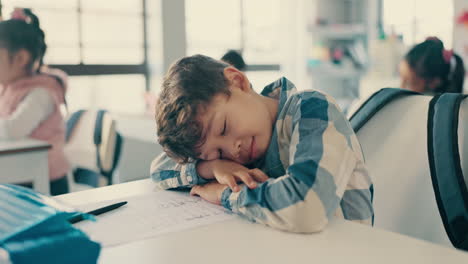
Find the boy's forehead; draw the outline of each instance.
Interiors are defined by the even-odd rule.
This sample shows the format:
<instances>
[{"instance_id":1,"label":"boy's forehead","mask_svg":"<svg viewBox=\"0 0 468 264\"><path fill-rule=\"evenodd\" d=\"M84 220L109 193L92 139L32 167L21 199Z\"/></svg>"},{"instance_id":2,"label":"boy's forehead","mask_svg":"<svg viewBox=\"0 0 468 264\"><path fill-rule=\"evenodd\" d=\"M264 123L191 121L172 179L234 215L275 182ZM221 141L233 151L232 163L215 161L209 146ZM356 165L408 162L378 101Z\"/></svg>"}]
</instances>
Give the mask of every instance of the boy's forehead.
<instances>
[{"instance_id":1,"label":"boy's forehead","mask_svg":"<svg viewBox=\"0 0 468 264\"><path fill-rule=\"evenodd\" d=\"M198 119L199 124L202 126L202 131L200 139L200 143L198 147L197 148L197 152L200 153L199 157L196 157L205 160L204 156L207 150L207 146L209 141L210 141L210 137L213 121L215 112L205 112L205 113L201 115Z\"/></svg>"},{"instance_id":2,"label":"boy's forehead","mask_svg":"<svg viewBox=\"0 0 468 264\"><path fill-rule=\"evenodd\" d=\"M199 107L197 110L197 121L200 122L203 127L203 133L206 133L210 129L213 122L216 118L216 116L220 114L220 112L225 111L226 111L225 107L224 107L227 99L223 96L221 95L217 95L213 97L213 98L210 102L203 104L199 105Z\"/></svg>"},{"instance_id":3,"label":"boy's forehead","mask_svg":"<svg viewBox=\"0 0 468 264\"><path fill-rule=\"evenodd\" d=\"M204 105L200 105L197 113L197 120L202 127L202 132L201 137L202 143L198 149L203 156L203 154L207 144L213 132L212 130L215 129L216 122L220 117L227 110L223 107L225 104L227 99L220 97L215 98L209 103Z\"/></svg>"},{"instance_id":4,"label":"boy's forehead","mask_svg":"<svg viewBox=\"0 0 468 264\"><path fill-rule=\"evenodd\" d=\"M202 133L201 138L206 140L207 136L209 136L214 125L214 120L216 119L218 111L216 111L216 108L212 107L204 107L204 109L200 111L197 117L197 120L202 127ZM202 146L204 145L203 143Z\"/></svg>"}]
</instances>

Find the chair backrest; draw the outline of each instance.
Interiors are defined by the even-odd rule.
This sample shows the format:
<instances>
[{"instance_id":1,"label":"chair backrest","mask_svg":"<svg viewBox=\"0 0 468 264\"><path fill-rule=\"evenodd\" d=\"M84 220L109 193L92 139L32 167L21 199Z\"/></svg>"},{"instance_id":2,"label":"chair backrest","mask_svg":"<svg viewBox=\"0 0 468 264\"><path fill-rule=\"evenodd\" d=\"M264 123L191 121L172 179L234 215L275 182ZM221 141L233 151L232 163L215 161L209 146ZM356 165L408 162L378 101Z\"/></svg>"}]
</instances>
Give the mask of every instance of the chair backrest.
<instances>
[{"instance_id":1,"label":"chair backrest","mask_svg":"<svg viewBox=\"0 0 468 264\"><path fill-rule=\"evenodd\" d=\"M66 139L67 143L65 149L69 159L74 167L83 168L97 172L108 178L109 184L112 182L112 175L118 163L122 146L122 137L117 131L115 121L107 111L103 110L79 110L71 115L67 122L67 130Z\"/></svg>"},{"instance_id":2,"label":"chair backrest","mask_svg":"<svg viewBox=\"0 0 468 264\"><path fill-rule=\"evenodd\" d=\"M466 102L462 107L466 95L451 93L447 93L436 96L432 99L430 104L428 118L428 154L432 180L436 200L445 230L450 240L455 247L461 249L468 250L468 193L466 176L463 172L463 163L466 169L466 162L461 162L460 157L465 154L465 149L464 145L467 123L465 110L468 110Z\"/></svg>"},{"instance_id":3,"label":"chair backrest","mask_svg":"<svg viewBox=\"0 0 468 264\"><path fill-rule=\"evenodd\" d=\"M458 141L460 160L462 172L463 172L464 180L468 189L468 99L464 99L460 104L458 128Z\"/></svg>"},{"instance_id":4,"label":"chair backrest","mask_svg":"<svg viewBox=\"0 0 468 264\"><path fill-rule=\"evenodd\" d=\"M382 108L392 101L397 99L401 97L413 95L420 95L419 93L408 90L399 89L391 88L384 88L373 94L369 98L365 98L362 102L357 102L356 109L350 111L354 111L350 117L350 121L354 130L357 131Z\"/></svg>"},{"instance_id":5,"label":"chair backrest","mask_svg":"<svg viewBox=\"0 0 468 264\"><path fill-rule=\"evenodd\" d=\"M388 89L380 90L366 101L352 116L350 121L353 126L361 144L367 166L374 183L374 204L375 216L374 223L375 227L392 231L444 245L451 245L446 233L440 216L431 181L427 150L427 127L428 107L432 96L423 95L412 93L399 89ZM393 97L387 100L377 100L376 98ZM364 120L361 124L358 120Z\"/></svg>"}]
</instances>

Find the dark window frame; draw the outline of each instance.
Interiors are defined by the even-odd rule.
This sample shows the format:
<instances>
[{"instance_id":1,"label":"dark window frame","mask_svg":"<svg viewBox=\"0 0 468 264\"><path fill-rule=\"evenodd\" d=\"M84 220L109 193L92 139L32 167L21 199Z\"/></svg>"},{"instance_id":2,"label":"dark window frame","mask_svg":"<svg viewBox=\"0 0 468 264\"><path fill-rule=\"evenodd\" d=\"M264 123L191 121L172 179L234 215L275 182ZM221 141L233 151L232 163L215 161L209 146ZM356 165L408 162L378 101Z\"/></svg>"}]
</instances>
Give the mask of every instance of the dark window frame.
<instances>
[{"instance_id":1,"label":"dark window frame","mask_svg":"<svg viewBox=\"0 0 468 264\"><path fill-rule=\"evenodd\" d=\"M149 68L148 34L147 15L147 0L141 0L142 8L141 18L143 21L143 62L139 64L87 64L83 63L83 46L84 48L82 37L82 15L81 0L77 0L78 6L77 6L78 30L78 44L80 63L78 64L47 64L51 67L60 69L66 72L70 76L85 76L108 75L115 75L138 74L143 75L145 79L145 90L150 92L151 78ZM3 16L3 8L2 1L0 0L0 16Z\"/></svg>"},{"instance_id":2,"label":"dark window frame","mask_svg":"<svg viewBox=\"0 0 468 264\"><path fill-rule=\"evenodd\" d=\"M136 74L143 75L145 79L145 91L151 91L151 76L149 68L148 32L147 0L141 0L142 8L141 18L143 21L143 62L140 64L87 64L83 63L83 52L82 29L82 15L81 0L77 0L78 5L77 10L78 16L78 44L80 60L80 64L49 64L51 67L60 69L66 72L70 76L86 76L109 75L117 75ZM280 64L248 64L246 71L278 71L281 69ZM240 25L241 29L241 53L244 48L245 43L244 28L245 24L243 20L244 14L243 8L244 0L239 0L241 7L240 11L241 15ZM0 16L2 13L2 1L0 0Z\"/></svg>"}]
</instances>

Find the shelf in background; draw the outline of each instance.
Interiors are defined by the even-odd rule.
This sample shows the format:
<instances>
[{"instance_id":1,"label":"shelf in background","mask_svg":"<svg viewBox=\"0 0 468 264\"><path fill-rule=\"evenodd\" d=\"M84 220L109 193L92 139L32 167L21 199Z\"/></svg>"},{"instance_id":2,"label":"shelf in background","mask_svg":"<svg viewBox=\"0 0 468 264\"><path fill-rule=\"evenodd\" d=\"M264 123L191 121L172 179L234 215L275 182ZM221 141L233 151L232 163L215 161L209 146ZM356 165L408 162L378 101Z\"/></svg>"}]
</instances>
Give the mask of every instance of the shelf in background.
<instances>
[{"instance_id":1,"label":"shelf in background","mask_svg":"<svg viewBox=\"0 0 468 264\"><path fill-rule=\"evenodd\" d=\"M308 31L313 34L316 34L317 36L324 37L332 39L353 39L360 36L364 36L367 34L366 27L361 24L331 24L329 25L316 25L309 27Z\"/></svg>"},{"instance_id":2,"label":"shelf in background","mask_svg":"<svg viewBox=\"0 0 468 264\"><path fill-rule=\"evenodd\" d=\"M362 76L365 72L364 70L355 68L329 64L323 64L319 65L310 67L309 65L307 72L311 74L317 76L321 77L325 77L344 78L342 79L351 78L358 78Z\"/></svg>"}]
</instances>

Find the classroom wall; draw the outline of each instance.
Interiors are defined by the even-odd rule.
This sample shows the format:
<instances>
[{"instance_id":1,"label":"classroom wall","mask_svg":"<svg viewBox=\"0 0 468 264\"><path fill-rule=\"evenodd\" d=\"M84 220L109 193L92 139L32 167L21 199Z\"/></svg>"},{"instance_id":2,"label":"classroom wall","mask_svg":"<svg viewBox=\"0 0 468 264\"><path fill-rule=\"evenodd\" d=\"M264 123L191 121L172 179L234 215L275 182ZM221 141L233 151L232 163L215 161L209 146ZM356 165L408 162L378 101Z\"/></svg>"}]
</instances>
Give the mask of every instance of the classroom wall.
<instances>
[{"instance_id":1,"label":"classroom wall","mask_svg":"<svg viewBox=\"0 0 468 264\"><path fill-rule=\"evenodd\" d=\"M454 0L454 19L453 42L453 47L454 51L462 57L464 61L465 65L465 69L467 69L468 63L468 20L463 24L458 23L457 20L466 12L468 18L468 0ZM464 88L465 92L468 91L468 85L465 80Z\"/></svg>"},{"instance_id":2,"label":"classroom wall","mask_svg":"<svg viewBox=\"0 0 468 264\"><path fill-rule=\"evenodd\" d=\"M152 117L144 116L118 115L116 117L118 130L122 134L124 141L121 157L117 170L116 178L115 182L117 183L149 178L150 176L149 171L152 160L162 152L161 146L157 143L156 134L155 122Z\"/></svg>"}]
</instances>

